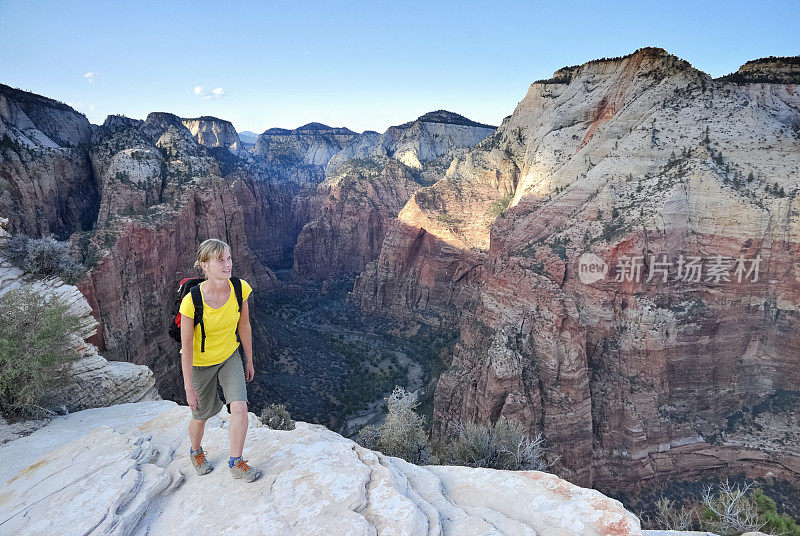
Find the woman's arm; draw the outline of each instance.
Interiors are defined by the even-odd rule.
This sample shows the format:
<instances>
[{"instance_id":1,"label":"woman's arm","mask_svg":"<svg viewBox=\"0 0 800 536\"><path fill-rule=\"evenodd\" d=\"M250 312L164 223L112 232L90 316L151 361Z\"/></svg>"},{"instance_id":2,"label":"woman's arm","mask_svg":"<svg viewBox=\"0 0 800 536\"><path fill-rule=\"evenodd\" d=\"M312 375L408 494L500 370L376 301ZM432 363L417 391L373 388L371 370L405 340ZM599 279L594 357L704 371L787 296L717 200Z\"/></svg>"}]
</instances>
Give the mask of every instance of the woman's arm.
<instances>
[{"instance_id":1,"label":"woman's arm","mask_svg":"<svg viewBox=\"0 0 800 536\"><path fill-rule=\"evenodd\" d=\"M255 375L252 351L252 334L249 319L249 309L246 299L243 304L238 327L239 334L245 356L244 362L245 378L247 382L252 381Z\"/></svg>"},{"instance_id":2,"label":"woman's arm","mask_svg":"<svg viewBox=\"0 0 800 536\"><path fill-rule=\"evenodd\" d=\"M194 326L193 318L181 313L181 342L182 346L181 355L181 363L183 375L185 390L187 394L187 401L191 407L193 405L189 395L194 392L192 380Z\"/></svg>"}]
</instances>

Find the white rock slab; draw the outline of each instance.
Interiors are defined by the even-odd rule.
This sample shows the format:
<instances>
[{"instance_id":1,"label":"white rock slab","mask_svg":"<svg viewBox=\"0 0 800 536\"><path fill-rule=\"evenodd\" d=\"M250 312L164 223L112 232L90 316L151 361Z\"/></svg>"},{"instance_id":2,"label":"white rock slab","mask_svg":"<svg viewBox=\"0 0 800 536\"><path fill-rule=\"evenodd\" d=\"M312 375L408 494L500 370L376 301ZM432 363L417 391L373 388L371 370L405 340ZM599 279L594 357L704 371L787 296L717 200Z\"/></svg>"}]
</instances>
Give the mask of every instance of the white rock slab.
<instances>
[{"instance_id":1,"label":"white rock slab","mask_svg":"<svg viewBox=\"0 0 800 536\"><path fill-rule=\"evenodd\" d=\"M129 404L84 411L64 417L27 438L14 441L1 449L0 533L33 535L76 534L152 535L156 534L273 535L451 535L455 536L524 535L642 535L638 519L615 501L596 491L577 487L552 475L535 471L517 472L446 466L415 466L400 459L370 451L320 425L298 422L295 431L277 431L261 425L251 413L244 457L265 473L252 484L234 480L227 469L229 416L225 410L207 421L203 446L215 470L199 477L188 461L190 408L161 401ZM56 448L42 456L49 437ZM13 461L22 454L25 462Z\"/></svg>"},{"instance_id":2,"label":"white rock slab","mask_svg":"<svg viewBox=\"0 0 800 536\"><path fill-rule=\"evenodd\" d=\"M177 406L176 402L160 400L156 401L125 404L89 409L55 418L44 427L24 437L0 446L0 483L4 483L51 451L78 439L99 427L106 425L119 432L129 430L154 417Z\"/></svg>"}]
</instances>

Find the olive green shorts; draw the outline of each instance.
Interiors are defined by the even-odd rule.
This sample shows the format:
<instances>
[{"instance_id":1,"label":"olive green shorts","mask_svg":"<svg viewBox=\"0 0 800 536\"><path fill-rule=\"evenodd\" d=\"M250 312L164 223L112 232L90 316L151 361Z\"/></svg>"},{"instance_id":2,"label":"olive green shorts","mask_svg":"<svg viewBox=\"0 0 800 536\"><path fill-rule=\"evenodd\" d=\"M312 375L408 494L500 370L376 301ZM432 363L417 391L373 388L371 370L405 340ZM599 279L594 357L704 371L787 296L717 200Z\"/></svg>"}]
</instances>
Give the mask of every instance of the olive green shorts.
<instances>
[{"instance_id":1,"label":"olive green shorts","mask_svg":"<svg viewBox=\"0 0 800 536\"><path fill-rule=\"evenodd\" d=\"M227 404L236 401L247 401L246 384L242 359L238 347L231 356L221 363L208 366L192 366L192 383L198 396L199 404L199 409L192 411L192 418L199 420L206 420L215 415L221 410L223 403L218 394L218 385L222 386L224 396Z\"/></svg>"}]
</instances>

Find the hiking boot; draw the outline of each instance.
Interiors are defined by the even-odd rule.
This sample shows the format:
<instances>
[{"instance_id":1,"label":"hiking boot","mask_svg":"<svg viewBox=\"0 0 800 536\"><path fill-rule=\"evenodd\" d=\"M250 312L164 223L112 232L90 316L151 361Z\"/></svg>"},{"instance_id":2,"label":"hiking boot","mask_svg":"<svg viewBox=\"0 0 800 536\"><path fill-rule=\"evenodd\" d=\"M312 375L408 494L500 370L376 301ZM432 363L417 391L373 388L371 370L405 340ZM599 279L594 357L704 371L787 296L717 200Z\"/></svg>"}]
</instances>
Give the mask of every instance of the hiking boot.
<instances>
[{"instance_id":1,"label":"hiking boot","mask_svg":"<svg viewBox=\"0 0 800 536\"><path fill-rule=\"evenodd\" d=\"M194 467L199 475L204 475L210 472L213 468L212 466L206 459L204 451L200 450L190 454L191 463Z\"/></svg>"},{"instance_id":2,"label":"hiking boot","mask_svg":"<svg viewBox=\"0 0 800 536\"><path fill-rule=\"evenodd\" d=\"M240 457L234 466L229 467L234 478L238 479L242 478L247 482L253 482L261 476L261 471L248 465L246 460Z\"/></svg>"}]
</instances>

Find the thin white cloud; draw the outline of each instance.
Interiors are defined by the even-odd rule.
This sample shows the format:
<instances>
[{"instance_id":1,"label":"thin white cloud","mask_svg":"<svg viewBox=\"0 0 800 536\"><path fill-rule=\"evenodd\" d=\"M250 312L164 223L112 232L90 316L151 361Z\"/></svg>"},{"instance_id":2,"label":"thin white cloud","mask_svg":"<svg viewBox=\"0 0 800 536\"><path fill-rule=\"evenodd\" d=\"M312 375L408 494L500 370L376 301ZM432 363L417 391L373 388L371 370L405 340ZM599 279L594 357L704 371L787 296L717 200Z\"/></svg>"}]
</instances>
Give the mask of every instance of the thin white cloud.
<instances>
[{"instance_id":1,"label":"thin white cloud","mask_svg":"<svg viewBox=\"0 0 800 536\"><path fill-rule=\"evenodd\" d=\"M194 94L201 97L204 100L221 100L226 94L225 90L221 87L217 87L210 91L206 90L203 86L195 86L193 90Z\"/></svg>"},{"instance_id":2,"label":"thin white cloud","mask_svg":"<svg viewBox=\"0 0 800 536\"><path fill-rule=\"evenodd\" d=\"M88 80L89 83L93 83L95 80L99 78L99 73L95 72L88 72L83 75L84 79Z\"/></svg>"}]
</instances>

